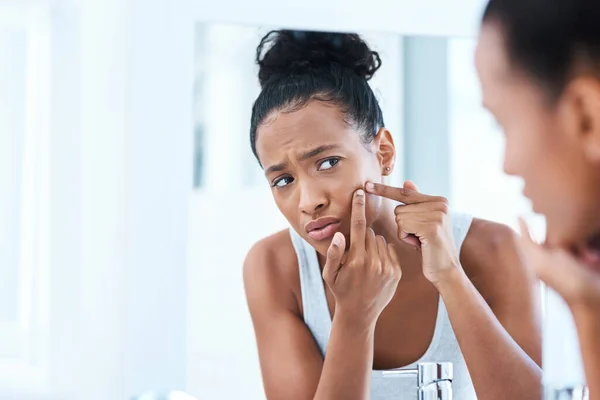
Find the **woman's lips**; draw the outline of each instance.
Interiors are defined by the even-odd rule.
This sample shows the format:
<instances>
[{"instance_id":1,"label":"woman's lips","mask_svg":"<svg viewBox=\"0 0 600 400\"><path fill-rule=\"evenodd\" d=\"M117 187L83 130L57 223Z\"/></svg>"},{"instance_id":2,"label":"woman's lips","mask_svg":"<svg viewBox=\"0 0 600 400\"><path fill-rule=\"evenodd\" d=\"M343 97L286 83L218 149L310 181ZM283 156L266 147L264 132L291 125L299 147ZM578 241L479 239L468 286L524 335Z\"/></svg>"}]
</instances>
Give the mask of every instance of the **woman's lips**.
<instances>
[{"instance_id":1,"label":"woman's lips","mask_svg":"<svg viewBox=\"0 0 600 400\"><path fill-rule=\"evenodd\" d=\"M340 222L333 222L325 225L319 228L311 229L313 230L308 231L308 236L312 239L318 241L324 240L333 237L338 230L340 226Z\"/></svg>"}]
</instances>

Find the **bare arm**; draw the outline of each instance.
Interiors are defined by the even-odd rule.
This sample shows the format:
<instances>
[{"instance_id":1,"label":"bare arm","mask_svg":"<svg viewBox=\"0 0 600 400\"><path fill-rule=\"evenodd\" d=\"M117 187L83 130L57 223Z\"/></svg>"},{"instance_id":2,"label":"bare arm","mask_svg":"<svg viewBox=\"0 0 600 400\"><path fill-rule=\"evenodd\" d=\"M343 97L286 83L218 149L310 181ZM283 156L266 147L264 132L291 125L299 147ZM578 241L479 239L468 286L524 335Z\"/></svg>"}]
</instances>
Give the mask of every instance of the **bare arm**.
<instances>
[{"instance_id":1,"label":"bare arm","mask_svg":"<svg viewBox=\"0 0 600 400\"><path fill-rule=\"evenodd\" d=\"M342 312L337 312L334 317L325 363L312 335L298 313L296 301L290 290L284 286L273 271L273 263L268 256L268 250L257 246L249 253L244 266L244 279L248 303L254 326L266 396L270 400L330 399L335 398L367 400L373 359L374 326L361 327L345 319Z\"/></svg>"},{"instance_id":2,"label":"bare arm","mask_svg":"<svg viewBox=\"0 0 600 400\"><path fill-rule=\"evenodd\" d=\"M347 320L337 313L333 320L331 336L323 369L315 398L324 400L336 398L345 399L369 399L369 393L372 367L373 363L374 335L375 326L361 326Z\"/></svg>"},{"instance_id":3,"label":"bare arm","mask_svg":"<svg viewBox=\"0 0 600 400\"><path fill-rule=\"evenodd\" d=\"M255 247L247 257L244 267L244 279L248 303L254 327L258 348L261 369L266 396L270 400L294 400L338 398L368 400L368 387L373 354L373 329L357 329L344 321L343 316L337 313L334 319L325 363L312 335L299 315L294 297L273 272L265 250Z\"/></svg>"},{"instance_id":4,"label":"bare arm","mask_svg":"<svg viewBox=\"0 0 600 400\"><path fill-rule=\"evenodd\" d=\"M402 189L375 183L366 183L366 191L403 203L395 207L394 213L398 229L398 238L420 248L422 256L422 266L425 277L437 287L447 308L450 320L470 372L478 397L486 400L523 399L540 398L542 393L541 370L539 366L541 341L531 274L527 270L517 245L516 235L506 227L479 220L474 221L463 246L459 260L454 243L447 199L420 193L413 182L407 181ZM522 303L515 299L525 299Z\"/></svg>"},{"instance_id":5,"label":"bare arm","mask_svg":"<svg viewBox=\"0 0 600 400\"><path fill-rule=\"evenodd\" d=\"M542 391L541 350L541 332L538 305L539 294L533 275L527 271L518 247L518 238L508 227L483 221L475 220L463 246L461 261L464 271L458 268L447 278L436 284L445 302L453 328L470 372L478 397L484 399L541 399ZM466 275L472 276L473 282Z\"/></svg>"},{"instance_id":6,"label":"bare arm","mask_svg":"<svg viewBox=\"0 0 600 400\"><path fill-rule=\"evenodd\" d=\"M600 400L600 310L583 307L574 307L572 310L578 333L585 370L586 378L590 394L590 400Z\"/></svg>"},{"instance_id":7,"label":"bare arm","mask_svg":"<svg viewBox=\"0 0 600 400\"><path fill-rule=\"evenodd\" d=\"M261 370L266 397L270 400L287 399L313 399L319 379L323 361L312 335L297 314L294 295L285 285L264 245L260 241L249 253L244 264L244 284L249 310L252 318L258 349Z\"/></svg>"}]
</instances>

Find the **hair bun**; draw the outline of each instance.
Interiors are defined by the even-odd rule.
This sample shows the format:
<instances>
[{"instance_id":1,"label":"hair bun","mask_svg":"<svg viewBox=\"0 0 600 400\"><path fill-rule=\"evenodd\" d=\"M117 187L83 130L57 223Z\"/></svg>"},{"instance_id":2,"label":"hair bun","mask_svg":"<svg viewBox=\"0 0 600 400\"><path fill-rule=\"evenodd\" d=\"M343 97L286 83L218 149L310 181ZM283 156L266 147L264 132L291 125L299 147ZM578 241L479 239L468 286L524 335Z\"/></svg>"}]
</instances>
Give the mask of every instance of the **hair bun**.
<instances>
[{"instance_id":1,"label":"hair bun","mask_svg":"<svg viewBox=\"0 0 600 400\"><path fill-rule=\"evenodd\" d=\"M381 61L377 52L371 50L358 34L281 30L274 30L264 36L257 49L256 56L256 61L259 66L259 80L262 87L274 76L287 75L294 72L299 73L329 69L334 63L349 69L366 80L370 79L381 66Z\"/></svg>"}]
</instances>

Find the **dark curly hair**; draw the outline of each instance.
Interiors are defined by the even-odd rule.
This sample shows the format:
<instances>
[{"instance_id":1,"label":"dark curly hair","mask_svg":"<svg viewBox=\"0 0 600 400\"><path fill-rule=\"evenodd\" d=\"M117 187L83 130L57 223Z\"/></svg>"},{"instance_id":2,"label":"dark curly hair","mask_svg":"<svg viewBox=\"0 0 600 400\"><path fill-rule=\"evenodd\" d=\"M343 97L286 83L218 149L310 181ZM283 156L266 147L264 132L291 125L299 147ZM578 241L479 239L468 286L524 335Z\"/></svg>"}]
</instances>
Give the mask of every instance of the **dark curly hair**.
<instances>
[{"instance_id":1,"label":"dark curly hair","mask_svg":"<svg viewBox=\"0 0 600 400\"><path fill-rule=\"evenodd\" d=\"M259 66L259 80L262 90L254 104L252 112L250 138L252 150L257 159L256 144L257 129L272 112L291 112L301 109L313 100L332 103L339 107L343 114L346 122L360 132L364 143L370 143L384 123L381 108L368 82L381 65L381 61L377 52L371 50L358 34L353 34L283 30L270 31L261 41L256 50L256 61Z\"/></svg>"},{"instance_id":2,"label":"dark curly hair","mask_svg":"<svg viewBox=\"0 0 600 400\"><path fill-rule=\"evenodd\" d=\"M600 79L600 0L490 0L484 10L483 23L491 22L499 24L504 34L506 50L512 64L525 73L547 92L551 100L557 100L570 80L582 69L591 72Z\"/></svg>"}]
</instances>

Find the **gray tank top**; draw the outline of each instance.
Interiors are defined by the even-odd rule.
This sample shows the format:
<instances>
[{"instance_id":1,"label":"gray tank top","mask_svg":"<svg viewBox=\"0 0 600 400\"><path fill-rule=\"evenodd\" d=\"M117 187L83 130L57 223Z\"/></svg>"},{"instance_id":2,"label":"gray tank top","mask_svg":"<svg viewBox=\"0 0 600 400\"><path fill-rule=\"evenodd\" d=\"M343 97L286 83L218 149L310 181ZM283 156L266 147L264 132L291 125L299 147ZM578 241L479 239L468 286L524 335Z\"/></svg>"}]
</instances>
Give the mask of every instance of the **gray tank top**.
<instances>
[{"instance_id":1,"label":"gray tank top","mask_svg":"<svg viewBox=\"0 0 600 400\"><path fill-rule=\"evenodd\" d=\"M323 356L325 356L332 325L332 320L327 301L320 267L316 252L313 247L291 228L290 234L298 259L301 290L304 314L304 321L310 330ZM443 300L440 295L436 324L432 341L429 347L424 354L418 361L402 368L415 368L417 363L426 362L452 362L454 371L453 390L453 397L458 400L473 400L477 399L466 364L451 326ZM417 391L416 378L393 376L383 376L382 371L374 370L372 374L371 387L371 400L410 400L417 399ZM459 252L470 227L472 220L472 216L460 213L452 212L451 216L455 244Z\"/></svg>"}]
</instances>

